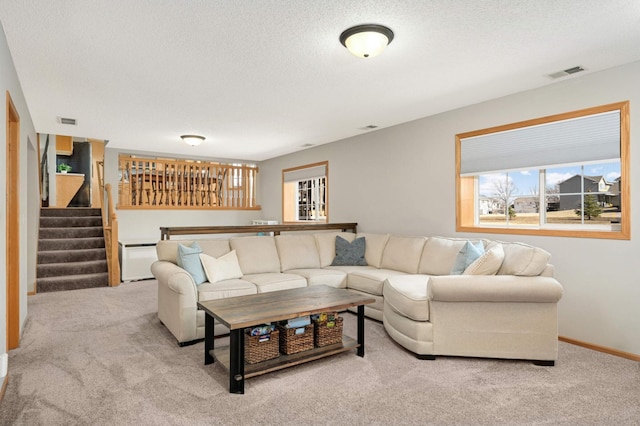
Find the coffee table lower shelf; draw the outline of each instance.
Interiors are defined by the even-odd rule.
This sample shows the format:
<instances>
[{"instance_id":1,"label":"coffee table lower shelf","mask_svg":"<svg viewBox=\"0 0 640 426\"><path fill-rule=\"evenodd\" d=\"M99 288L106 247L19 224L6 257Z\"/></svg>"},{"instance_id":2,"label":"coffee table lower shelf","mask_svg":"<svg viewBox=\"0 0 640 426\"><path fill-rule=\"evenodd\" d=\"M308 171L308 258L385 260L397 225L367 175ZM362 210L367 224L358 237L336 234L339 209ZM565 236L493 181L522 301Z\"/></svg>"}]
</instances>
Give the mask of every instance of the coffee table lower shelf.
<instances>
[{"instance_id":1,"label":"coffee table lower shelf","mask_svg":"<svg viewBox=\"0 0 640 426\"><path fill-rule=\"evenodd\" d=\"M342 342L336 344L319 347L289 355L281 354L279 357L253 364L244 363L244 378L246 379L286 368L341 353L359 347L359 345L355 339L347 336L343 336ZM230 350L229 346L214 348L210 353L216 360L222 364L227 371L230 371Z\"/></svg>"}]
</instances>

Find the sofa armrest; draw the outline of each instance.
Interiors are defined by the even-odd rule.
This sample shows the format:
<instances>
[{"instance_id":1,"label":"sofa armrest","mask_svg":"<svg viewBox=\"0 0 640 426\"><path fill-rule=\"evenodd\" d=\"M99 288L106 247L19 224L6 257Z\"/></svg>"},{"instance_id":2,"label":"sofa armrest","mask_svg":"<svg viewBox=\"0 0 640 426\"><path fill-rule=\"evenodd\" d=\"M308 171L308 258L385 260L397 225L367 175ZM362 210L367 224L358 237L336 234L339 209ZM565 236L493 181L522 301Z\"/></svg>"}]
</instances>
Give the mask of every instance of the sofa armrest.
<instances>
[{"instance_id":1,"label":"sofa armrest","mask_svg":"<svg viewBox=\"0 0 640 426\"><path fill-rule=\"evenodd\" d=\"M166 287L176 294L185 297L183 303L197 305L198 297L197 287L191 275L185 270L172 262L159 260L155 262L151 265L151 272L158 281L158 285Z\"/></svg>"},{"instance_id":2,"label":"sofa armrest","mask_svg":"<svg viewBox=\"0 0 640 426\"><path fill-rule=\"evenodd\" d=\"M556 303L562 298L563 288L555 278L540 276L522 276L500 275L493 276L467 275L449 275L447 276L430 276L428 284L428 296L431 301L454 302L501 302Z\"/></svg>"},{"instance_id":3,"label":"sofa armrest","mask_svg":"<svg viewBox=\"0 0 640 426\"><path fill-rule=\"evenodd\" d=\"M158 317L180 343L192 341L202 337L198 330L198 311L197 307L198 293L195 283L189 273L172 262L159 260L151 264L151 271L158 281Z\"/></svg>"}]
</instances>

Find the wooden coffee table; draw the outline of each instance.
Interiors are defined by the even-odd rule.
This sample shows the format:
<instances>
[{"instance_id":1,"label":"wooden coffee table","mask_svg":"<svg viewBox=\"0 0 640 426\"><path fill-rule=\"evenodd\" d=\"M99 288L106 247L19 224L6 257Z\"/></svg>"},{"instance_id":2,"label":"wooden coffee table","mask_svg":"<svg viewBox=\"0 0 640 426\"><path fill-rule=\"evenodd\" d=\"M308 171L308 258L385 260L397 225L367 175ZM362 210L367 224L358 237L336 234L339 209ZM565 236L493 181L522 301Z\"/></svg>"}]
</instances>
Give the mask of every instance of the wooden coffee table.
<instances>
[{"instance_id":1,"label":"wooden coffee table","mask_svg":"<svg viewBox=\"0 0 640 426\"><path fill-rule=\"evenodd\" d=\"M322 285L199 302L198 307L205 311L205 365L218 361L229 371L229 392L244 394L244 380L256 376L347 351L356 347L358 356L364 357L364 305L375 302L373 298L346 290ZM281 355L277 358L254 364L244 364L244 328L329 311L338 311L357 306L357 340L343 335L343 342L289 355ZM214 318L230 329L230 346L214 349Z\"/></svg>"}]
</instances>

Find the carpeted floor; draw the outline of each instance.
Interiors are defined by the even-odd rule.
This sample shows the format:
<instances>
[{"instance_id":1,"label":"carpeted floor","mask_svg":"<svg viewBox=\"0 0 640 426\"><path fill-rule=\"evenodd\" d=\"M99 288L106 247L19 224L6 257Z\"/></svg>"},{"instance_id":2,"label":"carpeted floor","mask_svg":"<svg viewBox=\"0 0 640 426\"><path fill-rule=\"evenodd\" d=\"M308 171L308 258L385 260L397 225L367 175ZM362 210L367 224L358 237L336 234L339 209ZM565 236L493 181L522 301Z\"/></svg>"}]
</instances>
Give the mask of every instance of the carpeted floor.
<instances>
[{"instance_id":1,"label":"carpeted floor","mask_svg":"<svg viewBox=\"0 0 640 426\"><path fill-rule=\"evenodd\" d=\"M555 367L540 367L527 362L517 361L440 357L433 361L421 361L392 342L379 322L366 320L366 357L360 358L351 352L251 379L245 383L245 395L232 395L227 392L227 375L219 364L203 366L203 343L181 348L156 317L156 281L125 283L116 288L99 288L40 294L29 298L29 313L20 348L9 353L9 382L4 399L0 404L0 425L233 425L237 424L312 425L466 424L640 425L640 363L561 343L559 359ZM355 316L345 312L345 333L355 335ZM216 340L216 345L223 344L227 338Z\"/></svg>"}]
</instances>

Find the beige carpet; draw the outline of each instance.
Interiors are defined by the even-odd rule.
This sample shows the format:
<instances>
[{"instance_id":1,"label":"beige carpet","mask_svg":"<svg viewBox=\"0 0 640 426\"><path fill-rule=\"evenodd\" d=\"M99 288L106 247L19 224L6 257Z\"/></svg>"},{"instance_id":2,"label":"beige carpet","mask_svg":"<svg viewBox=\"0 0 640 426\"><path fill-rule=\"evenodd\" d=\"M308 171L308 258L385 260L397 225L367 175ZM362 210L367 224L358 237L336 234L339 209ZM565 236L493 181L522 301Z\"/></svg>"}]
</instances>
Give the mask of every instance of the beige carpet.
<instances>
[{"instance_id":1,"label":"beige carpet","mask_svg":"<svg viewBox=\"0 0 640 426\"><path fill-rule=\"evenodd\" d=\"M118 288L100 288L41 294L29 298L29 314L20 348L9 353L9 382L4 399L0 404L0 425L206 425L293 424L312 425L471 424L640 425L640 363L560 343L560 358L555 367L538 367L528 362L444 357L422 362L392 342L379 322L366 320L366 357L360 358L351 352L251 379L245 383L245 396L227 393L227 376L219 364L203 366L203 343L181 348L156 317L156 281L124 283ZM345 313L345 332L355 336L355 316Z\"/></svg>"}]
</instances>

